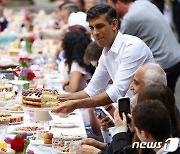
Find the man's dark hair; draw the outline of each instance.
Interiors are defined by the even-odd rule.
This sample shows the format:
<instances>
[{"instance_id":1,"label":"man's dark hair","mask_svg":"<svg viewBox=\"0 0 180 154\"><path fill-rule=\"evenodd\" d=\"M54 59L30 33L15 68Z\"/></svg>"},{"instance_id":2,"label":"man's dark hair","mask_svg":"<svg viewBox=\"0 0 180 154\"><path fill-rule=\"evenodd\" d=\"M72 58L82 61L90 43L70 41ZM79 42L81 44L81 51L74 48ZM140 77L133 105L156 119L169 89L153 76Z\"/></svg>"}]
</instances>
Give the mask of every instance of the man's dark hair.
<instances>
[{"instance_id":1,"label":"man's dark hair","mask_svg":"<svg viewBox=\"0 0 180 154\"><path fill-rule=\"evenodd\" d=\"M105 14L106 16L106 20L109 22L107 23L111 23L113 19L118 19L117 13L116 13L115 9L114 9L108 5L104 4L99 4L93 7L87 12L87 16L86 20L88 21L90 20L98 17Z\"/></svg>"},{"instance_id":2,"label":"man's dark hair","mask_svg":"<svg viewBox=\"0 0 180 154\"><path fill-rule=\"evenodd\" d=\"M139 104L137 104L133 110L132 114L133 120L135 127L137 127L139 131L144 130L151 134L157 141L163 141L169 137L170 137L171 133L170 129L171 123L169 114L166 108L163 104L163 103L157 100L147 100Z\"/></svg>"}]
</instances>

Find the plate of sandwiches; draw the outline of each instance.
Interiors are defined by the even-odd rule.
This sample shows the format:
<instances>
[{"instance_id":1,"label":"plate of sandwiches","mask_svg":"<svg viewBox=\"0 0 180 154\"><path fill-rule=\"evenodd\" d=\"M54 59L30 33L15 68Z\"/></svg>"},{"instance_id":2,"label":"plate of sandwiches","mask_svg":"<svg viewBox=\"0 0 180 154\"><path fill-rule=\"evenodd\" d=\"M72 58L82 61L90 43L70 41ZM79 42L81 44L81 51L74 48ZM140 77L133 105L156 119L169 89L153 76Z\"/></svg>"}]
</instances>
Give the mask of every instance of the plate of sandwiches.
<instances>
[{"instance_id":1,"label":"plate of sandwiches","mask_svg":"<svg viewBox=\"0 0 180 154\"><path fill-rule=\"evenodd\" d=\"M11 125L22 124L24 121L24 116L18 115L12 115L14 116L10 117L10 120L9 125Z\"/></svg>"},{"instance_id":2,"label":"plate of sandwiches","mask_svg":"<svg viewBox=\"0 0 180 154\"><path fill-rule=\"evenodd\" d=\"M23 126L21 127L15 127L12 132L13 133L21 133L25 132L29 135L36 133L38 130L45 130L45 128L44 127L34 126Z\"/></svg>"},{"instance_id":3,"label":"plate of sandwiches","mask_svg":"<svg viewBox=\"0 0 180 154\"><path fill-rule=\"evenodd\" d=\"M58 106L59 104L58 99L58 95L59 95L57 91L55 90L43 89L39 88L37 89L30 89L23 91L22 96L22 102L21 106L26 108L51 108L51 109Z\"/></svg>"},{"instance_id":4,"label":"plate of sandwiches","mask_svg":"<svg viewBox=\"0 0 180 154\"><path fill-rule=\"evenodd\" d=\"M24 116L20 115L13 115L10 113L6 112L4 113L0 113L0 121L8 121L8 124L11 125L19 124L24 122Z\"/></svg>"},{"instance_id":5,"label":"plate of sandwiches","mask_svg":"<svg viewBox=\"0 0 180 154\"><path fill-rule=\"evenodd\" d=\"M11 113L24 113L23 108L21 106L17 105L18 106L15 106L11 108L6 108L7 111Z\"/></svg>"},{"instance_id":6,"label":"plate of sandwiches","mask_svg":"<svg viewBox=\"0 0 180 154\"><path fill-rule=\"evenodd\" d=\"M76 140L80 140L88 137L87 136L86 134L81 134L69 135L61 134L61 136L57 137L61 140L67 141Z\"/></svg>"}]
</instances>

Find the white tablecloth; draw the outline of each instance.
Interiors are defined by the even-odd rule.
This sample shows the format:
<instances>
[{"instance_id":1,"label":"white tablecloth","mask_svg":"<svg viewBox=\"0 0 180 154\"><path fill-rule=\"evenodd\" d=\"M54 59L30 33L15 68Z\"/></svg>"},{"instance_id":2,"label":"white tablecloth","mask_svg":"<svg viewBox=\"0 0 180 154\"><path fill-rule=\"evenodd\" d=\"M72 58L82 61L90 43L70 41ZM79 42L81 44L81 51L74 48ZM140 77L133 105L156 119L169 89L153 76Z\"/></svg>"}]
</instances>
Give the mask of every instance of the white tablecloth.
<instances>
[{"instance_id":1,"label":"white tablecloth","mask_svg":"<svg viewBox=\"0 0 180 154\"><path fill-rule=\"evenodd\" d=\"M26 126L40 126L44 127L48 130L49 129L49 125L52 125L57 122L63 124L57 127L52 126L50 129L50 132L53 133L54 137L59 137L61 134L66 135L74 135L83 136L83 138L86 138L86 133L83 120L82 115L79 109L77 109L67 117L60 117L59 115L49 112L52 117L52 121L48 122L32 122L32 121L29 114L30 113L32 114L32 112L28 112L26 110L24 114L22 113L18 115L24 115L24 123L15 125L9 125L7 130L8 134L6 136L13 137L16 135L13 133L13 129L17 127ZM48 147L41 145L36 145L30 144L28 147L28 149L33 150L35 153L40 154L53 154L57 152L53 150L52 147ZM64 124L70 124L74 123L74 126L71 127L67 125L67 128Z\"/></svg>"}]
</instances>

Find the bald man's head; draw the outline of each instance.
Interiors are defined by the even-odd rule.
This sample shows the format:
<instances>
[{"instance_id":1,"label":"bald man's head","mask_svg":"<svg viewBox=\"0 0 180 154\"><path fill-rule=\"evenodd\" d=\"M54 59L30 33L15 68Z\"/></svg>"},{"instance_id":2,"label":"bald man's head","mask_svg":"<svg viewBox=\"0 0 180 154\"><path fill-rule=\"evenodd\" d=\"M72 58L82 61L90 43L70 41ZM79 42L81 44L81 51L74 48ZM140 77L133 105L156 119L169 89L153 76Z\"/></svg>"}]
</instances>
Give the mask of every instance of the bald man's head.
<instances>
[{"instance_id":1,"label":"bald man's head","mask_svg":"<svg viewBox=\"0 0 180 154\"><path fill-rule=\"evenodd\" d=\"M152 84L157 83L165 85L167 85L167 81L165 72L164 71L159 65L150 63L148 64L147 64L143 66L138 69L134 76L134 79L130 86L131 90L133 90L134 94L139 93L141 89L145 86Z\"/></svg>"},{"instance_id":2,"label":"bald man's head","mask_svg":"<svg viewBox=\"0 0 180 154\"><path fill-rule=\"evenodd\" d=\"M158 83L163 85L167 85L167 81L166 74L162 68L157 64L147 64L143 66L141 67L143 68L139 68L144 72L144 77L143 79L146 86L150 84Z\"/></svg>"}]
</instances>

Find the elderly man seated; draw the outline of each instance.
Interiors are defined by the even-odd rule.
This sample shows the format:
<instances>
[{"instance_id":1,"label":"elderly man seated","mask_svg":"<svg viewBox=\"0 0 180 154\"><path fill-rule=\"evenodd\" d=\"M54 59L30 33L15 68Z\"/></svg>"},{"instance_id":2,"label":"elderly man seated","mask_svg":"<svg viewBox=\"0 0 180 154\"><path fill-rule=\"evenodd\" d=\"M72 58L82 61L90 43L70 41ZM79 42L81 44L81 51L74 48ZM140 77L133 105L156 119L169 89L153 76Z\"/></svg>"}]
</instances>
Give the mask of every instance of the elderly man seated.
<instances>
[{"instance_id":1,"label":"elderly man seated","mask_svg":"<svg viewBox=\"0 0 180 154\"><path fill-rule=\"evenodd\" d=\"M133 82L131 83L130 88L133 92L134 94L132 98L131 97L131 102L135 104L136 104L137 98L138 93L140 92L142 88L151 84L153 84L158 83L163 85L167 85L166 75L164 71L158 64L149 63L144 65L138 69L134 76ZM98 118L102 127L103 127L102 130L107 131L108 131L109 126L112 122L106 115L106 117L101 119L101 118L99 115ZM92 139L88 139L81 142L84 144L88 144L92 143L101 149L106 149L106 144L104 143L102 143ZM111 137L108 133L101 133L109 136L102 136L107 139L104 140L111 140L106 138ZM115 112L115 108L114 106L114 110Z\"/></svg>"},{"instance_id":2,"label":"elderly man seated","mask_svg":"<svg viewBox=\"0 0 180 154\"><path fill-rule=\"evenodd\" d=\"M131 97L131 102L134 103L136 103L137 95L141 90L144 87L151 84L158 83L163 85L167 85L167 82L166 75L163 69L157 64L147 64L138 69L134 76L133 82L131 83L130 88L133 92L134 94L132 98Z\"/></svg>"}]
</instances>

